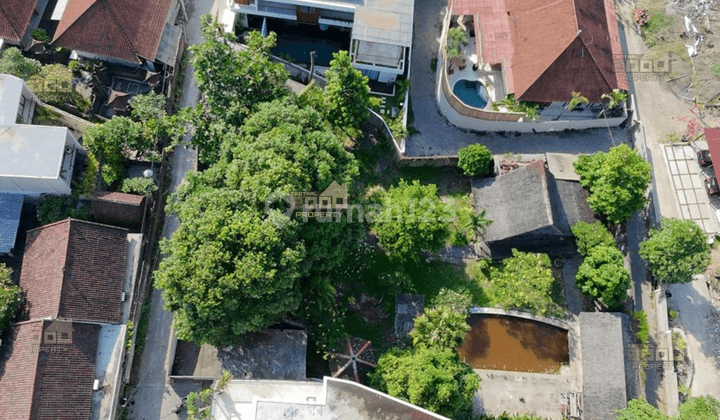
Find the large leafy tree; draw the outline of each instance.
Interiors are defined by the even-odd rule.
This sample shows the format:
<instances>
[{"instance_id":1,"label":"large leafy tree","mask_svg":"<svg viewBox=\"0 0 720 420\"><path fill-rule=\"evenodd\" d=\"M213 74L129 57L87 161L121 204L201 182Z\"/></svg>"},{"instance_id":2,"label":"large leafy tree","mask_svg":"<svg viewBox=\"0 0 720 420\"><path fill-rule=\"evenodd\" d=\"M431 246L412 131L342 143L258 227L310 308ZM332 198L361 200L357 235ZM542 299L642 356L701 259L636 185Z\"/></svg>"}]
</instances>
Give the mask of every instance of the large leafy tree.
<instances>
[{"instance_id":1,"label":"large leafy tree","mask_svg":"<svg viewBox=\"0 0 720 420\"><path fill-rule=\"evenodd\" d=\"M448 223L454 219L446 209L446 205L439 199L436 184L422 185L415 179L411 185L402 179L398 186L390 188L384 195L382 202L382 209L373 220L372 225L380 243L390 256L400 259L419 259L421 251L437 251L443 247L449 234Z\"/></svg>"},{"instance_id":2,"label":"large leafy tree","mask_svg":"<svg viewBox=\"0 0 720 420\"><path fill-rule=\"evenodd\" d=\"M554 279L552 275L550 258L545 254L537 254L521 252L513 248L511 257L504 260L500 265L492 266L482 263L475 266L472 271L473 278L489 283L486 291L492 303L505 309L521 308L529 310L536 314L545 315L557 315L563 311L552 299Z\"/></svg>"},{"instance_id":3,"label":"large leafy tree","mask_svg":"<svg viewBox=\"0 0 720 420\"><path fill-rule=\"evenodd\" d=\"M41 71L42 67L38 61L24 57L18 48L12 47L3 51L0 60L0 74L9 74L21 78L26 81Z\"/></svg>"},{"instance_id":4,"label":"large leafy tree","mask_svg":"<svg viewBox=\"0 0 720 420\"><path fill-rule=\"evenodd\" d=\"M407 350L392 350L381 357L378 361L376 370L371 375L371 386L394 397L399 398L449 418L456 418L472 411L473 397L480 384L480 378L469 365L460 361L458 355L451 349L438 350L430 349L409 349Z\"/></svg>"},{"instance_id":5,"label":"large leafy tree","mask_svg":"<svg viewBox=\"0 0 720 420\"><path fill-rule=\"evenodd\" d=\"M0 332L3 332L7 330L16 314L22 302L22 294L21 290L17 285L13 284L11 278L12 270L8 267L1 263L0 264Z\"/></svg>"},{"instance_id":6,"label":"large leafy tree","mask_svg":"<svg viewBox=\"0 0 720 420\"><path fill-rule=\"evenodd\" d=\"M575 169L581 178L580 182L583 187L589 190L590 196L587 201L592 210L605 218L608 222L616 224L630 217L636 211L641 209L645 203L645 193L651 180L651 166L635 151L630 148L625 143L610 149L608 153L600 152L590 155L581 155L574 165Z\"/></svg>"},{"instance_id":7,"label":"large leafy tree","mask_svg":"<svg viewBox=\"0 0 720 420\"><path fill-rule=\"evenodd\" d=\"M297 308L300 301L298 280L307 273L307 266L304 262L305 248L297 235L295 223L278 211L262 213L237 191L209 188L203 191L184 197L182 201L169 204L169 210L177 213L181 225L171 238L162 243L162 252L166 255L155 274L157 287L164 290L165 307L175 313L175 324L179 338L199 343L224 344L237 342L244 333L266 327L277 321L284 314Z\"/></svg>"},{"instance_id":8,"label":"large leafy tree","mask_svg":"<svg viewBox=\"0 0 720 420\"><path fill-rule=\"evenodd\" d=\"M602 245L591 248L580 267L576 276L577 283L582 293L595 299L600 300L610 308L618 308L627 297L627 292L631 285L630 275L623 265L622 254L616 248L611 246Z\"/></svg>"},{"instance_id":9,"label":"large leafy tree","mask_svg":"<svg viewBox=\"0 0 720 420\"><path fill-rule=\"evenodd\" d=\"M193 143L200 148L200 161L209 164L218 160L218 151L228 135L232 135L252 112L257 104L270 101L288 95L289 91L285 86L288 75L282 64L272 63L269 59L269 51L275 44L276 36L273 32L267 37L263 37L257 32L251 32L246 39L247 47L234 44L234 36L225 32L220 24L213 21L210 15L204 15L201 21L203 42L189 48L193 54L191 61L202 97L193 114L193 124L195 128Z\"/></svg>"},{"instance_id":10,"label":"large leafy tree","mask_svg":"<svg viewBox=\"0 0 720 420\"><path fill-rule=\"evenodd\" d=\"M660 229L652 229L649 233L649 238L640 244L640 256L647 261L649 269L656 278L669 283L680 283L692 281L692 275L702 273L710 263L710 248L707 242L707 235L696 223L690 220L681 220L669 218L661 219Z\"/></svg>"},{"instance_id":11,"label":"large leafy tree","mask_svg":"<svg viewBox=\"0 0 720 420\"><path fill-rule=\"evenodd\" d=\"M116 116L104 123L95 125L88 128L83 135L83 145L102 161L101 170L101 175L104 181L109 185L122 180L124 176L123 159L129 158L132 151L137 151L139 155L148 155L154 158L154 140L144 135L142 125L133 121L129 118L121 116Z\"/></svg>"},{"instance_id":12,"label":"large leafy tree","mask_svg":"<svg viewBox=\"0 0 720 420\"><path fill-rule=\"evenodd\" d=\"M447 349L456 349L462 345L467 334L471 329L466 320L466 314L461 312L457 312L448 307L440 307L426 310L422 315L415 319L414 328L410 333L413 343L416 348L426 348L438 350Z\"/></svg>"},{"instance_id":13,"label":"large leafy tree","mask_svg":"<svg viewBox=\"0 0 720 420\"><path fill-rule=\"evenodd\" d=\"M611 233L599 222L588 223L580 221L573 225L571 229L575 239L578 251L582 256L587 256L594 247L601 246L615 247L615 241Z\"/></svg>"},{"instance_id":14,"label":"large leafy tree","mask_svg":"<svg viewBox=\"0 0 720 420\"><path fill-rule=\"evenodd\" d=\"M329 70L326 72L327 84L325 88L325 93L328 119L335 125L343 129L355 131L366 121L369 115L370 98L370 90L368 84L368 78L352 66L352 61L347 51L339 51L333 55Z\"/></svg>"}]
</instances>

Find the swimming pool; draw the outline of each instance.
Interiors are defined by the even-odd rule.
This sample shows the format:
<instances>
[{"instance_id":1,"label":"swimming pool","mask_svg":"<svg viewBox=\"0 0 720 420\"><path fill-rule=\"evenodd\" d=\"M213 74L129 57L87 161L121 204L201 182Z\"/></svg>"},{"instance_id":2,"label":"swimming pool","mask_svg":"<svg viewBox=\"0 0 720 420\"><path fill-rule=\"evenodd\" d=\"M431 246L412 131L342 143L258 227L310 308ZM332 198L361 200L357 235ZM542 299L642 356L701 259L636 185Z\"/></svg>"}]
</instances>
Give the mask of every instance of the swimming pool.
<instances>
[{"instance_id":1,"label":"swimming pool","mask_svg":"<svg viewBox=\"0 0 720 420\"><path fill-rule=\"evenodd\" d=\"M457 350L462 359L476 369L487 369L541 373L548 372L559 372L563 365L569 363L569 353L568 332L557 327L536 321L511 316L484 314L471 314L468 319L471 329L466 338L464 345Z\"/></svg>"},{"instance_id":2,"label":"swimming pool","mask_svg":"<svg viewBox=\"0 0 720 420\"><path fill-rule=\"evenodd\" d=\"M469 106L482 109L486 106L489 100L489 96L485 87L480 82L461 79L454 84L453 93L464 103Z\"/></svg>"}]
</instances>

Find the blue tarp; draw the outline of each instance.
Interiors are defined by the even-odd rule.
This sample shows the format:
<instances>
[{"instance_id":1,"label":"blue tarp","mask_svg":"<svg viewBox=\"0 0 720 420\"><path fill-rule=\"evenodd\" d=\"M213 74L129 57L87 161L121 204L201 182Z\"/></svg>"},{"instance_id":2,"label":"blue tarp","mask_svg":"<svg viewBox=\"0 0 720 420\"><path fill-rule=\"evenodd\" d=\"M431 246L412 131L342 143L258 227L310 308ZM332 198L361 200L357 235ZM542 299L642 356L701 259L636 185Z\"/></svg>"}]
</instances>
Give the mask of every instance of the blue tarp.
<instances>
[{"instance_id":1,"label":"blue tarp","mask_svg":"<svg viewBox=\"0 0 720 420\"><path fill-rule=\"evenodd\" d=\"M22 194L16 194L0 193L0 254L9 253L15 245L16 237L19 225L24 197Z\"/></svg>"}]
</instances>

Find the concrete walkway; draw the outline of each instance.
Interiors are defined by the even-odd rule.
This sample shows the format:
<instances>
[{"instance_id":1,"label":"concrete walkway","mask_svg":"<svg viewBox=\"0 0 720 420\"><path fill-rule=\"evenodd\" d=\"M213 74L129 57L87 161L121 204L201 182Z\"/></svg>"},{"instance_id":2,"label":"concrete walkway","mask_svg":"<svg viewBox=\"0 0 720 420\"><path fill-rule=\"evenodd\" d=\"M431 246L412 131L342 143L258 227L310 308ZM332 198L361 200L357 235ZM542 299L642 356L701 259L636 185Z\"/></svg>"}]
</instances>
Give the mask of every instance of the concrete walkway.
<instances>
[{"instance_id":1,"label":"concrete walkway","mask_svg":"<svg viewBox=\"0 0 720 420\"><path fill-rule=\"evenodd\" d=\"M171 331L173 318L172 313L163 310L162 292L153 288L150 303L150 320L143 354L141 356L138 382L133 396L134 404L128 407L128 420L174 419L179 417L171 412L171 408L180 402L180 397L190 392L186 387L176 389L167 381L172 367L174 337ZM185 29L188 44L196 44L201 42L200 17L204 14L210 13L214 16L221 15L226 5L226 0L186 0L187 11L189 19ZM178 146L173 153L170 192L174 192L183 181L186 173L195 169L196 150ZM180 107L194 107L198 100L199 94L192 67L188 65L185 71L185 79L182 96L180 102ZM169 238L180 224L174 215L166 218L163 233L163 238Z\"/></svg>"},{"instance_id":2,"label":"concrete walkway","mask_svg":"<svg viewBox=\"0 0 720 420\"><path fill-rule=\"evenodd\" d=\"M612 146L629 141L628 131L616 128L612 130L603 129L537 134L493 133L478 133L456 128L449 124L440 113L435 96L437 73L431 71L431 60L438 55L443 18L446 6L446 0L425 0L416 2L415 9L412 67L411 104L413 115L412 126L420 133L412 135L406 139L406 157L429 156L456 156L458 150L471 144L481 143L487 146L494 154L515 153L540 153L551 152L576 154L606 151Z\"/></svg>"},{"instance_id":3,"label":"concrete walkway","mask_svg":"<svg viewBox=\"0 0 720 420\"><path fill-rule=\"evenodd\" d=\"M679 321L687 335L687 347L692 360L694 373L690 386L692 396L711 395L720 401L720 316L714 307L706 284L704 276L696 276L695 280L686 284L672 284L667 286L673 295L668 301L669 308L679 311Z\"/></svg>"}]
</instances>

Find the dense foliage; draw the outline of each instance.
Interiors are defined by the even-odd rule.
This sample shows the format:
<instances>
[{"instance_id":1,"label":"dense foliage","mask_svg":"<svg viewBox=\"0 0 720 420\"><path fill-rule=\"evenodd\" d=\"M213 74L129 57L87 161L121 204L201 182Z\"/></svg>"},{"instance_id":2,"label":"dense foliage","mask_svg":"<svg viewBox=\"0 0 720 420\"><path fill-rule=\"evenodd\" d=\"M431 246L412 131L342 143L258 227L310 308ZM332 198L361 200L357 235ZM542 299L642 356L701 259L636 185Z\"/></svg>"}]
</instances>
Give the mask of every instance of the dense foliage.
<instances>
[{"instance_id":1,"label":"dense foliage","mask_svg":"<svg viewBox=\"0 0 720 420\"><path fill-rule=\"evenodd\" d=\"M0 60L0 74L9 74L20 78L26 81L41 71L42 66L38 61L24 57L18 48L14 47L10 47L3 51Z\"/></svg>"},{"instance_id":2,"label":"dense foliage","mask_svg":"<svg viewBox=\"0 0 720 420\"><path fill-rule=\"evenodd\" d=\"M351 59L347 51L340 51L333 54L333 59L330 64L330 69L326 72L327 84L325 88L326 107L328 120L336 126L354 133L359 129L361 124L367 120L369 115L368 109L371 105L370 98L370 90L368 86L368 78L359 71L353 67Z\"/></svg>"},{"instance_id":3,"label":"dense foliage","mask_svg":"<svg viewBox=\"0 0 720 420\"><path fill-rule=\"evenodd\" d=\"M13 284L11 277L12 270L0 262L0 332L6 331L10 326L22 302L22 291L17 285Z\"/></svg>"},{"instance_id":4,"label":"dense foliage","mask_svg":"<svg viewBox=\"0 0 720 420\"><path fill-rule=\"evenodd\" d=\"M116 116L104 123L91 126L83 133L83 145L95 155L101 162L101 176L106 184L111 185L123 179L125 175L123 159L129 158L131 150L136 150L140 152L153 152L153 141L145 136L143 134L141 125L126 117Z\"/></svg>"},{"instance_id":5,"label":"dense foliage","mask_svg":"<svg viewBox=\"0 0 720 420\"><path fill-rule=\"evenodd\" d=\"M644 399L635 399L628 401L627 408L617 410L617 420L716 420L720 412L720 403L714 398L710 396L701 396L697 397L689 398L678 407L679 415L675 417L670 417L662 413L655 407L650 404Z\"/></svg>"},{"instance_id":6,"label":"dense foliage","mask_svg":"<svg viewBox=\"0 0 720 420\"><path fill-rule=\"evenodd\" d=\"M158 187L155 182L152 178L138 177L124 179L122 183L121 190L124 193L136 194L146 196L151 194L156 191Z\"/></svg>"},{"instance_id":7,"label":"dense foliage","mask_svg":"<svg viewBox=\"0 0 720 420\"><path fill-rule=\"evenodd\" d=\"M431 349L409 349L407 350L393 350L385 354L378 360L377 367L371 375L371 386L394 397L399 398L449 418L456 418L471 412L473 397L480 384L480 379L470 366L460 361L458 356L451 348L439 351Z\"/></svg>"},{"instance_id":8,"label":"dense foliage","mask_svg":"<svg viewBox=\"0 0 720 420\"><path fill-rule=\"evenodd\" d=\"M574 165L576 171L581 177L580 184L590 192L590 196L587 201L592 210L606 219L610 223L617 224L630 217L636 211L642 209L645 204L645 193L651 181L651 167L636 151L631 149L626 144L621 144L610 149L609 153L599 152L592 155L581 155Z\"/></svg>"},{"instance_id":9,"label":"dense foliage","mask_svg":"<svg viewBox=\"0 0 720 420\"><path fill-rule=\"evenodd\" d=\"M707 242L707 235L693 220L661 219L660 228L650 230L648 239L640 244L640 256L648 262L648 267L656 279L670 283L680 283L692 281L692 275L702 273L710 263L710 248Z\"/></svg>"},{"instance_id":10,"label":"dense foliage","mask_svg":"<svg viewBox=\"0 0 720 420\"><path fill-rule=\"evenodd\" d=\"M425 348L438 350L447 349L454 349L461 347L470 328L466 320L467 315L462 312L457 312L448 307L439 307L425 310L423 314L415 319L414 324L414 328L410 334L413 342L413 346L417 348Z\"/></svg>"},{"instance_id":11,"label":"dense foliage","mask_svg":"<svg viewBox=\"0 0 720 420\"><path fill-rule=\"evenodd\" d=\"M580 221L572 226L572 232L575 238L578 251L581 255L586 256L588 255L592 248L599 246L615 247L615 241L612 235L600 222L588 223Z\"/></svg>"},{"instance_id":12,"label":"dense foliage","mask_svg":"<svg viewBox=\"0 0 720 420\"><path fill-rule=\"evenodd\" d=\"M72 71L66 66L62 64L49 64L41 67L40 71L35 75L28 79L28 86L38 97L42 102L54 104L60 104L72 98L74 91L72 83Z\"/></svg>"},{"instance_id":13,"label":"dense foliage","mask_svg":"<svg viewBox=\"0 0 720 420\"><path fill-rule=\"evenodd\" d=\"M600 300L611 309L618 308L627 297L627 292L631 286L630 274L624 266L622 255L618 249L613 246L602 245L591 248L580 267L576 276L576 279L580 292L596 300Z\"/></svg>"},{"instance_id":14,"label":"dense foliage","mask_svg":"<svg viewBox=\"0 0 720 420\"><path fill-rule=\"evenodd\" d=\"M474 144L458 150L458 166L466 176L472 177L489 175L491 169L490 165L493 160L493 156L490 150L485 146L481 144Z\"/></svg>"},{"instance_id":15,"label":"dense foliage","mask_svg":"<svg viewBox=\"0 0 720 420\"><path fill-rule=\"evenodd\" d=\"M397 187L391 187L382 198L382 209L373 221L372 226L382 247L393 257L404 260L411 259L417 260L421 258L421 251L437 251L444 246L449 233L448 223L454 219L447 209L445 203L439 200L436 184L422 185L416 180L411 184L402 180Z\"/></svg>"},{"instance_id":16,"label":"dense foliage","mask_svg":"<svg viewBox=\"0 0 720 420\"><path fill-rule=\"evenodd\" d=\"M504 260L498 265L490 265L481 262L471 270L471 275L485 287L485 291L489 298L492 305L496 305L505 309L525 309L540 315L557 315L563 312L557 303L553 301L553 287L554 281L549 257L545 254L524 253L513 248L511 257Z\"/></svg>"}]
</instances>

